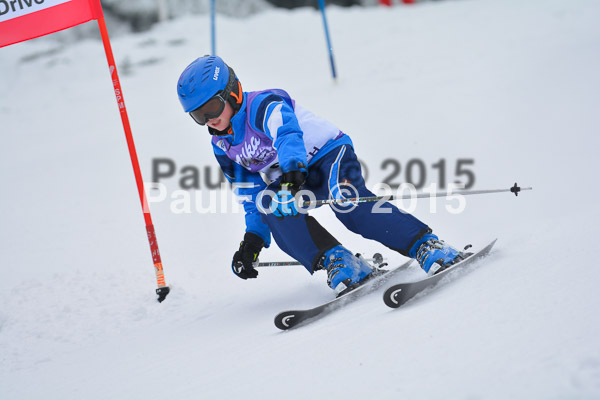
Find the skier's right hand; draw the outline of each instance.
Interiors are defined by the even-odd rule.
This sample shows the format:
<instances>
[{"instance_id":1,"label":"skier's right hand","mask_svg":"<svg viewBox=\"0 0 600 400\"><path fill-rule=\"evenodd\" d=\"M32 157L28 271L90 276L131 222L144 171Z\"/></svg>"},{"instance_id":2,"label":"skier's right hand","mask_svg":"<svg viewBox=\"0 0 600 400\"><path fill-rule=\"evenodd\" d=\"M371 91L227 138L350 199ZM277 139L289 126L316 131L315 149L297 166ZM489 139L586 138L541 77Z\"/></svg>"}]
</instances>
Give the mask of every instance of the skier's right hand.
<instances>
[{"instance_id":1,"label":"skier's right hand","mask_svg":"<svg viewBox=\"0 0 600 400\"><path fill-rule=\"evenodd\" d=\"M264 240L257 235L250 232L245 232L244 239L240 244L239 250L235 252L232 262L232 269L235 275L245 280L250 278L251 279L256 278L259 272L254 268L253 263L257 261L259 253L264 246Z\"/></svg>"}]
</instances>

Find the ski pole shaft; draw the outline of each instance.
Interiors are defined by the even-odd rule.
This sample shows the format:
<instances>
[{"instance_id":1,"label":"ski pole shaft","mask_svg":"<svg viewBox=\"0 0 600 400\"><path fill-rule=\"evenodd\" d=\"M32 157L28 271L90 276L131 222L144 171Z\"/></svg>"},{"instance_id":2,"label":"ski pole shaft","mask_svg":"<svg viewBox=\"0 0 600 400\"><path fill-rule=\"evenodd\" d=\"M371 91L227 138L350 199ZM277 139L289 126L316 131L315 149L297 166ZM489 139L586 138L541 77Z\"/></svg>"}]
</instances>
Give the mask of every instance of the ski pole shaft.
<instances>
[{"instance_id":1,"label":"ski pole shaft","mask_svg":"<svg viewBox=\"0 0 600 400\"><path fill-rule=\"evenodd\" d=\"M212 55L216 57L216 15L215 17L216 11L215 4L215 0L211 0L210 5L210 10L211 32L211 43Z\"/></svg>"},{"instance_id":2,"label":"ski pole shaft","mask_svg":"<svg viewBox=\"0 0 600 400\"><path fill-rule=\"evenodd\" d=\"M512 192L517 196L519 192L523 191L532 190L532 187L528 187L520 188L516 183L513 187L506 189L478 190L466 191L467 190L451 192L446 191L433 193L422 193L399 196L387 195L389 196L374 196L350 198L332 199L310 201L306 201L301 204L303 208L328 204L351 204L367 202L377 202L382 200L387 201L404 199L441 197L463 195L474 195L507 192Z\"/></svg>"},{"instance_id":3,"label":"ski pole shaft","mask_svg":"<svg viewBox=\"0 0 600 400\"><path fill-rule=\"evenodd\" d=\"M303 265L297 261L273 261L271 262L261 262L254 264L254 267L271 267L288 266L292 266ZM381 264L385 260L380 253L373 254L373 258L365 259L366 261L371 262L375 264Z\"/></svg>"},{"instance_id":4,"label":"ski pole shaft","mask_svg":"<svg viewBox=\"0 0 600 400\"><path fill-rule=\"evenodd\" d=\"M291 266L302 265L300 262L296 261L273 261L271 262L258 262L260 263L253 265L256 267L272 267L287 266Z\"/></svg>"},{"instance_id":5,"label":"ski pole shaft","mask_svg":"<svg viewBox=\"0 0 600 400\"><path fill-rule=\"evenodd\" d=\"M330 38L328 26L325 9L325 0L318 0L319 7L321 11L324 27L326 39L329 55L332 74L333 79L336 80L337 77L335 65L332 46Z\"/></svg>"}]
</instances>

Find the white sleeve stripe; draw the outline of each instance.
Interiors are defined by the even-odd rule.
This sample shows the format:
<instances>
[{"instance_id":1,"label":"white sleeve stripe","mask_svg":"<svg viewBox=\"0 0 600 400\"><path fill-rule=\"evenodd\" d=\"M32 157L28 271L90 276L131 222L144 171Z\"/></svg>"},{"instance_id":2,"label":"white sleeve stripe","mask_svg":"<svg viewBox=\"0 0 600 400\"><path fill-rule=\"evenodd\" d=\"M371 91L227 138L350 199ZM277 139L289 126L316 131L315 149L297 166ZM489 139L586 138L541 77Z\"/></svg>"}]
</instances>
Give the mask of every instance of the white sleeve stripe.
<instances>
[{"instance_id":1,"label":"white sleeve stripe","mask_svg":"<svg viewBox=\"0 0 600 400\"><path fill-rule=\"evenodd\" d=\"M275 102L275 101L270 103L266 106L265 111L263 117L262 126L264 131L266 132L267 127L266 123L270 116L273 109L278 105L282 106L280 105L284 104L280 101Z\"/></svg>"},{"instance_id":2,"label":"white sleeve stripe","mask_svg":"<svg viewBox=\"0 0 600 400\"><path fill-rule=\"evenodd\" d=\"M266 121L266 127L263 121L263 126L265 130L271 137L274 142L277 137L278 130L283 124L283 117L281 111L283 105L280 101L279 103L271 103L276 105L270 113L267 111L265 114L265 118L269 117Z\"/></svg>"},{"instance_id":3,"label":"white sleeve stripe","mask_svg":"<svg viewBox=\"0 0 600 400\"><path fill-rule=\"evenodd\" d=\"M268 130L267 123L266 125L269 116L270 114L269 109L275 104L279 104L276 102L270 102L265 109L264 116L263 114L262 128L265 133L269 133Z\"/></svg>"}]
</instances>

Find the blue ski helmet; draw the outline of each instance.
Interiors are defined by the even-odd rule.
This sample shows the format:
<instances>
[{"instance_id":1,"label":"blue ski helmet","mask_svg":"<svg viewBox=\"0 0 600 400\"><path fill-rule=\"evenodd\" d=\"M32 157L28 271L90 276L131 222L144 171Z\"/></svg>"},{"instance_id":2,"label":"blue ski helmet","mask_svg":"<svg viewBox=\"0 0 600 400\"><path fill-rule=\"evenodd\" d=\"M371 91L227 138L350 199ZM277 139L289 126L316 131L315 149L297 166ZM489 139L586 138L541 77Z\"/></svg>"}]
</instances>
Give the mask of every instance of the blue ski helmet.
<instances>
[{"instance_id":1,"label":"blue ski helmet","mask_svg":"<svg viewBox=\"0 0 600 400\"><path fill-rule=\"evenodd\" d=\"M230 103L236 113L240 109L243 98L241 85L234 72L219 56L204 56L195 60L184 70L179 79L177 88L180 101L184 109L184 111L188 113L200 107L217 94L221 94L222 98Z\"/></svg>"}]
</instances>

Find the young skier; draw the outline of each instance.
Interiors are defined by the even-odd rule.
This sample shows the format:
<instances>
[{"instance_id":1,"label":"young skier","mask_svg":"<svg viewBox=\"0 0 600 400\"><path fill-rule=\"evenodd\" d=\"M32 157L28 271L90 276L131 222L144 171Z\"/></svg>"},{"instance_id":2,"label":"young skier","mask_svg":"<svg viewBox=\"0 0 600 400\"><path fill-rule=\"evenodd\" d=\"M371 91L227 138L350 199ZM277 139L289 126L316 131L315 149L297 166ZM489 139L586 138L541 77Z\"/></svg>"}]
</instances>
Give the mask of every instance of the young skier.
<instances>
[{"instance_id":1,"label":"young skier","mask_svg":"<svg viewBox=\"0 0 600 400\"><path fill-rule=\"evenodd\" d=\"M350 137L332 124L298 105L284 90L276 89L243 93L241 84L234 72L220 57L204 56L193 61L180 76L177 89L182 108L200 125L206 125L211 136L214 153L224 174L231 183L236 185L236 194L244 197L246 231L239 248L233 256L232 267L234 274L243 279L256 278L259 272L252 266L263 247L269 247L272 235L279 247L290 256L302 263L311 274L316 270L327 269L328 284L339 296L351 290L372 273L370 265L344 247L314 218L298 207L294 197L300 189L311 191L317 199L342 198L346 188L354 191L351 197L375 195L367 189ZM350 231L379 242L405 256L416 258L425 272L432 275L463 259L463 254L439 239L426 224L388 203L374 210L374 203L361 203L332 208L336 216Z\"/></svg>"}]
</instances>

